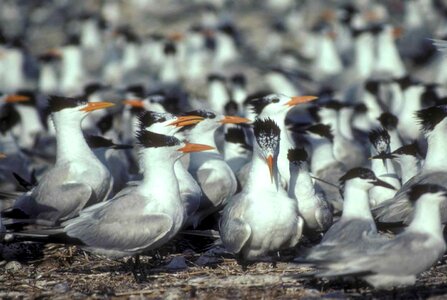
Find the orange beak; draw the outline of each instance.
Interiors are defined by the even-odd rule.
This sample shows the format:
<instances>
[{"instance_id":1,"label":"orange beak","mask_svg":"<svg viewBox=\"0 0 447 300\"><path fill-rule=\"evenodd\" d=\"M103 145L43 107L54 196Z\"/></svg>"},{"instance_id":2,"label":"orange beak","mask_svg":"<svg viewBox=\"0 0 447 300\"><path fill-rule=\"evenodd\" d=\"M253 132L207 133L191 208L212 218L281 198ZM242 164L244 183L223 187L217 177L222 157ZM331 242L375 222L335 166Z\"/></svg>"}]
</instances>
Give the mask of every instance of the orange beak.
<instances>
[{"instance_id":1,"label":"orange beak","mask_svg":"<svg viewBox=\"0 0 447 300\"><path fill-rule=\"evenodd\" d=\"M300 104L306 103L317 99L319 97L313 96L294 96L286 103L284 104L290 106L294 106Z\"/></svg>"},{"instance_id":2,"label":"orange beak","mask_svg":"<svg viewBox=\"0 0 447 300\"><path fill-rule=\"evenodd\" d=\"M220 122L223 124L235 124L246 123L250 122L250 120L246 118L234 116L225 116Z\"/></svg>"},{"instance_id":3,"label":"orange beak","mask_svg":"<svg viewBox=\"0 0 447 300\"><path fill-rule=\"evenodd\" d=\"M173 126L180 127L191 125L195 125L205 119L204 118L200 116L196 116L193 115L189 116L181 116L176 118L178 119L168 124L169 125Z\"/></svg>"},{"instance_id":4,"label":"orange beak","mask_svg":"<svg viewBox=\"0 0 447 300\"><path fill-rule=\"evenodd\" d=\"M184 35L182 33L178 32L175 32L169 35L169 39L171 39L173 41L179 41L183 39Z\"/></svg>"},{"instance_id":5,"label":"orange beak","mask_svg":"<svg viewBox=\"0 0 447 300\"><path fill-rule=\"evenodd\" d=\"M50 49L47 53L48 54L52 55L52 56L61 58L62 57L62 53L59 49L53 48L54 49Z\"/></svg>"},{"instance_id":6,"label":"orange beak","mask_svg":"<svg viewBox=\"0 0 447 300\"><path fill-rule=\"evenodd\" d=\"M182 152L185 153L197 152L210 150L215 149L214 147L202 144L186 143L185 146L177 150Z\"/></svg>"},{"instance_id":7,"label":"orange beak","mask_svg":"<svg viewBox=\"0 0 447 300\"><path fill-rule=\"evenodd\" d=\"M7 157L6 154L2 153L0 153L0 159L6 158Z\"/></svg>"},{"instance_id":8,"label":"orange beak","mask_svg":"<svg viewBox=\"0 0 447 300\"><path fill-rule=\"evenodd\" d=\"M273 183L273 159L272 155L269 155L266 159L267 164L269 169L271 180Z\"/></svg>"},{"instance_id":9,"label":"orange beak","mask_svg":"<svg viewBox=\"0 0 447 300\"><path fill-rule=\"evenodd\" d=\"M392 35L395 39L399 38L403 35L404 31L403 28L399 27L394 27L392 31Z\"/></svg>"},{"instance_id":10,"label":"orange beak","mask_svg":"<svg viewBox=\"0 0 447 300\"><path fill-rule=\"evenodd\" d=\"M29 101L30 99L30 97L21 95L8 95L5 100L6 103L11 103L22 102Z\"/></svg>"},{"instance_id":11,"label":"orange beak","mask_svg":"<svg viewBox=\"0 0 447 300\"><path fill-rule=\"evenodd\" d=\"M80 109L81 111L90 112L95 110L104 109L115 105L114 103L108 102L89 102L85 108Z\"/></svg>"},{"instance_id":12,"label":"orange beak","mask_svg":"<svg viewBox=\"0 0 447 300\"><path fill-rule=\"evenodd\" d=\"M124 99L123 104L132 106L133 107L140 108L144 108L144 105L142 101L137 99L127 99L129 100L125 100Z\"/></svg>"}]
</instances>

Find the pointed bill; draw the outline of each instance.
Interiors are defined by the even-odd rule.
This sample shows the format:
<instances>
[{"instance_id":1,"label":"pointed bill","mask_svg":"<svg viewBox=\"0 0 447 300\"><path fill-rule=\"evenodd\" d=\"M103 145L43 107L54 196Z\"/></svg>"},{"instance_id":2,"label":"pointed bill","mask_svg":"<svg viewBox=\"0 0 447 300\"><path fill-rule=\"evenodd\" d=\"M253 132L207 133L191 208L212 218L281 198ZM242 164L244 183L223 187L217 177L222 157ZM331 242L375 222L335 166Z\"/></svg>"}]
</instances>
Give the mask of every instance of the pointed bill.
<instances>
[{"instance_id":1,"label":"pointed bill","mask_svg":"<svg viewBox=\"0 0 447 300\"><path fill-rule=\"evenodd\" d=\"M14 94L12 95L8 95L5 100L6 103L11 103L22 102L29 101L30 99L30 97L22 95L18 95Z\"/></svg>"},{"instance_id":2,"label":"pointed bill","mask_svg":"<svg viewBox=\"0 0 447 300\"><path fill-rule=\"evenodd\" d=\"M285 105L292 106L299 105L297 104L302 104L318 99L318 97L314 96L293 96L289 101L285 103Z\"/></svg>"},{"instance_id":3,"label":"pointed bill","mask_svg":"<svg viewBox=\"0 0 447 300\"><path fill-rule=\"evenodd\" d=\"M193 115L189 116L181 116L177 117L177 119L167 125L173 126L180 127L191 125L194 125L204 120L204 118L200 116L196 116Z\"/></svg>"},{"instance_id":4,"label":"pointed bill","mask_svg":"<svg viewBox=\"0 0 447 300\"><path fill-rule=\"evenodd\" d=\"M114 103L108 102L89 102L86 107L80 109L81 111L90 112L95 110L104 109L115 105Z\"/></svg>"},{"instance_id":5,"label":"pointed bill","mask_svg":"<svg viewBox=\"0 0 447 300\"><path fill-rule=\"evenodd\" d=\"M273 156L271 155L269 155L266 159L267 164L269 169L271 180L272 183L273 181Z\"/></svg>"},{"instance_id":6,"label":"pointed bill","mask_svg":"<svg viewBox=\"0 0 447 300\"><path fill-rule=\"evenodd\" d=\"M210 150L215 149L214 147L207 145L202 144L187 143L185 146L177 150L178 151L185 153L198 152Z\"/></svg>"},{"instance_id":7,"label":"pointed bill","mask_svg":"<svg viewBox=\"0 0 447 300\"><path fill-rule=\"evenodd\" d=\"M251 122L251 120L246 118L235 116L225 116L220 122L223 124L236 124L247 123Z\"/></svg>"},{"instance_id":8,"label":"pointed bill","mask_svg":"<svg viewBox=\"0 0 447 300\"><path fill-rule=\"evenodd\" d=\"M144 108L144 104L141 100L137 99L128 99L123 101L123 104L138 108Z\"/></svg>"}]
</instances>

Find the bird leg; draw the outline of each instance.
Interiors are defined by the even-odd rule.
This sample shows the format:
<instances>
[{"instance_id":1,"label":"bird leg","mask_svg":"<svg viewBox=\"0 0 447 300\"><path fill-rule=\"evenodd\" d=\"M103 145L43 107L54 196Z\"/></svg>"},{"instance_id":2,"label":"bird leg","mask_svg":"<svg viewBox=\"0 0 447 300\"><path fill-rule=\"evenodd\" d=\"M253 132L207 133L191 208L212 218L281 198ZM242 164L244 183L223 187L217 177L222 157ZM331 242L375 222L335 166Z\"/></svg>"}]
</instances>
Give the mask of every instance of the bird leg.
<instances>
[{"instance_id":1,"label":"bird leg","mask_svg":"<svg viewBox=\"0 0 447 300\"><path fill-rule=\"evenodd\" d=\"M136 254L132 259L131 257L132 263L132 272L137 283L142 283L146 278L146 274L144 269L141 265L140 260L140 255Z\"/></svg>"}]
</instances>

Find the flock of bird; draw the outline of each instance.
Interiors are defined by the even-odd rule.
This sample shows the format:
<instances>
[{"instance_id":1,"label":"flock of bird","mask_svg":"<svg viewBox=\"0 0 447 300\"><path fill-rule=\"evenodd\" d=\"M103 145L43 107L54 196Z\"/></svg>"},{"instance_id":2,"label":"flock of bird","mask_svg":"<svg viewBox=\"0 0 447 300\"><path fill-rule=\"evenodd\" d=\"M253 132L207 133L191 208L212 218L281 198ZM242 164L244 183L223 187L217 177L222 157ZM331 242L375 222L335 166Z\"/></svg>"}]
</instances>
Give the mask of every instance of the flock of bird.
<instances>
[{"instance_id":1,"label":"flock of bird","mask_svg":"<svg viewBox=\"0 0 447 300\"><path fill-rule=\"evenodd\" d=\"M249 1L194 1L189 9L181 0L168 2L185 22L174 30L148 30L126 23L124 4L135 18L157 19L156 0L136 0L127 2L106 1L95 9L68 2L49 1L45 7L10 0L0 4L0 9L9 12L7 21L15 27L3 27L0 36L0 150L1 239L6 243L27 240L75 244L90 252L115 258L138 255L159 248L181 233L193 229L217 229L223 246L243 264L275 256L278 251L298 246L304 238L316 244L293 261L314 268L300 277L359 277L377 289L414 284L417 276L441 259L446 249L443 231L447 216L447 57L442 53L447 47L447 6L440 0L389 1L333 1L324 5L318 1L266 1L259 7ZM36 26L47 27L59 23L60 44L45 44L38 54L33 47ZM18 15L28 14L27 23ZM161 17L159 24L169 23Z\"/></svg>"}]
</instances>

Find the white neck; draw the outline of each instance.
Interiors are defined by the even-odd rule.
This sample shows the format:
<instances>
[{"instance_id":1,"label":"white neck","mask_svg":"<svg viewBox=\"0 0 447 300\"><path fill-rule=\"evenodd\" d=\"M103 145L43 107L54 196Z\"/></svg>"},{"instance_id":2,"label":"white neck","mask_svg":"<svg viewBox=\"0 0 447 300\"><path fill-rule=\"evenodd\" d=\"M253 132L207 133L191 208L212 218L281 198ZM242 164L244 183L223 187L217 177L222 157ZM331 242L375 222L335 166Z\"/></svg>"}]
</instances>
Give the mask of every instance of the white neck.
<instances>
[{"instance_id":1,"label":"white neck","mask_svg":"<svg viewBox=\"0 0 447 300\"><path fill-rule=\"evenodd\" d=\"M361 78L367 78L371 73L373 68L374 56L373 47L371 47L373 40L372 36L368 34L364 34L355 40L355 68L357 72Z\"/></svg>"},{"instance_id":2,"label":"white neck","mask_svg":"<svg viewBox=\"0 0 447 300\"><path fill-rule=\"evenodd\" d=\"M401 178L402 184L406 183L406 182L420 172L420 165L418 160L416 157L409 155L404 155L398 158L397 160L400 164L401 170Z\"/></svg>"},{"instance_id":3,"label":"white neck","mask_svg":"<svg viewBox=\"0 0 447 300\"><path fill-rule=\"evenodd\" d=\"M311 139L312 149L311 167L312 173L316 173L317 171L321 170L330 164L337 162L333 154L333 147L332 143L328 140L324 138L319 138L317 139Z\"/></svg>"},{"instance_id":4,"label":"white neck","mask_svg":"<svg viewBox=\"0 0 447 300\"><path fill-rule=\"evenodd\" d=\"M443 237L442 230L442 226L440 212L439 202L431 199L435 195L424 195L419 199L418 199L415 205L414 217L407 230L422 232L438 236L441 240Z\"/></svg>"},{"instance_id":5,"label":"white neck","mask_svg":"<svg viewBox=\"0 0 447 300\"><path fill-rule=\"evenodd\" d=\"M279 178L277 168L277 161L278 160L274 159L273 175L273 181L270 175L269 168L266 161L257 151L259 147L256 142L254 146L255 148L254 153L252 158L251 169L250 169L246 184L243 188L246 191L250 190L255 192L261 190L269 190L276 191L281 188L279 184Z\"/></svg>"},{"instance_id":6,"label":"white neck","mask_svg":"<svg viewBox=\"0 0 447 300\"><path fill-rule=\"evenodd\" d=\"M96 159L96 158L86 142L81 129L81 119L73 117L62 111L53 114L54 125L55 123L57 146L56 163L59 163L69 161L82 161L88 159Z\"/></svg>"},{"instance_id":7,"label":"white neck","mask_svg":"<svg viewBox=\"0 0 447 300\"><path fill-rule=\"evenodd\" d=\"M339 117L338 121L339 131L342 135L344 137L350 140L353 140L354 138L351 124L352 116L354 112L352 109L342 109L339 113Z\"/></svg>"},{"instance_id":8,"label":"white neck","mask_svg":"<svg viewBox=\"0 0 447 300\"><path fill-rule=\"evenodd\" d=\"M367 219L373 221L373 218L370 210L369 201L368 191L358 187L353 182L347 181L345 185L343 208L342 219L347 219L356 218Z\"/></svg>"},{"instance_id":9,"label":"white neck","mask_svg":"<svg viewBox=\"0 0 447 300\"><path fill-rule=\"evenodd\" d=\"M447 157L446 153L447 145L447 139L445 139L445 133L447 129L447 119L445 119L436 125L436 126L427 136L428 147L424 165L423 166L423 171L431 171L435 170L446 171L447 169Z\"/></svg>"},{"instance_id":10,"label":"white neck","mask_svg":"<svg viewBox=\"0 0 447 300\"><path fill-rule=\"evenodd\" d=\"M179 75L177 69L178 69L177 62L175 56L171 55L165 56L164 63L161 70L160 79L163 83L174 83L178 81L179 79Z\"/></svg>"},{"instance_id":11,"label":"white neck","mask_svg":"<svg viewBox=\"0 0 447 300\"><path fill-rule=\"evenodd\" d=\"M142 149L140 155L140 164L143 169L143 179L139 188L145 195L156 189L158 194L159 193L173 194L178 195L177 200L179 203L181 202L178 182L174 170L174 166L175 160L168 158L165 152L156 148ZM171 197L166 197L166 199L160 199L161 202L171 200Z\"/></svg>"},{"instance_id":12,"label":"white neck","mask_svg":"<svg viewBox=\"0 0 447 300\"><path fill-rule=\"evenodd\" d=\"M312 178L309 172L309 167L308 169L307 163L303 162L299 168L294 166L290 166L290 181L289 185L288 190L289 197L296 199L301 202L309 199L309 196L315 195L315 190Z\"/></svg>"},{"instance_id":13,"label":"white neck","mask_svg":"<svg viewBox=\"0 0 447 300\"><path fill-rule=\"evenodd\" d=\"M208 91L208 98L211 109L217 112L218 112L222 113L224 109L225 104L228 102L228 94L224 84L223 83L219 81L215 81L210 83Z\"/></svg>"}]
</instances>

